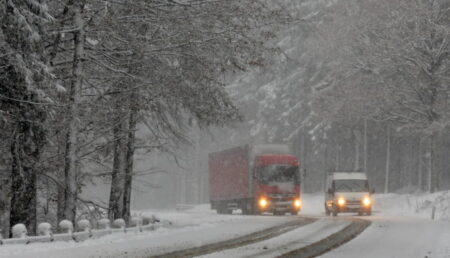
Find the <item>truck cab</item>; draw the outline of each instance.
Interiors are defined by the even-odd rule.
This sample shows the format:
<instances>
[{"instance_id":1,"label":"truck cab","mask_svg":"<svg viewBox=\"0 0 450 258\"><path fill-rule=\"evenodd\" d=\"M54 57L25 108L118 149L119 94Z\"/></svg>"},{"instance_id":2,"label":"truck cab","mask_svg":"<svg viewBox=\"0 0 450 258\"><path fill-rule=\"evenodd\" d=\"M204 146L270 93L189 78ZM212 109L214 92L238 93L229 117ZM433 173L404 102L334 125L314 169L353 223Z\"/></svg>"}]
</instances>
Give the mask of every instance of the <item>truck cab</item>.
<instances>
[{"instance_id":1,"label":"truck cab","mask_svg":"<svg viewBox=\"0 0 450 258\"><path fill-rule=\"evenodd\" d=\"M326 215L330 215L337 216L338 213L345 212L357 212L359 216L365 214L370 216L372 212L372 195L374 191L370 190L367 177L365 173L357 172L335 172L327 175L326 181L325 204L325 211Z\"/></svg>"},{"instance_id":2,"label":"truck cab","mask_svg":"<svg viewBox=\"0 0 450 258\"><path fill-rule=\"evenodd\" d=\"M259 155L255 157L254 178L255 196L257 200L257 204L254 210L257 213L269 212L280 215L288 212L292 214L296 214L301 210L300 187L299 160L294 155L282 155L266 154L264 155Z\"/></svg>"}]
</instances>

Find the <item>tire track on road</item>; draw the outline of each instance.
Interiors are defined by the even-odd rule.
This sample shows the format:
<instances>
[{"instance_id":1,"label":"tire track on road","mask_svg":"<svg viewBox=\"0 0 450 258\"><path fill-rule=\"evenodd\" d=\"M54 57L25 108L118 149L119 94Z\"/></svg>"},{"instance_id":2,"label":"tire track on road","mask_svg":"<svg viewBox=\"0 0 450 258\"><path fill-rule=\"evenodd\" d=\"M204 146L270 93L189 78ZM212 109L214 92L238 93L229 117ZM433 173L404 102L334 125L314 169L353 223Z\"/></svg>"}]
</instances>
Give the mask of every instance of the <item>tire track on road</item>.
<instances>
[{"instance_id":1,"label":"tire track on road","mask_svg":"<svg viewBox=\"0 0 450 258\"><path fill-rule=\"evenodd\" d=\"M343 229L337 232L332 234L325 238L321 240L296 250L292 251L277 257L278 258L292 257L301 258L309 258L318 256L328 252L344 244L353 239L365 230L371 223L371 221L362 219L353 219L351 224L347 226Z\"/></svg>"},{"instance_id":2,"label":"tire track on road","mask_svg":"<svg viewBox=\"0 0 450 258\"><path fill-rule=\"evenodd\" d=\"M236 248L242 246L248 245L278 236L293 230L297 228L311 223L318 219L307 217L300 217L299 219L273 227L237 238L197 247L187 249L153 256L149 256L152 258L160 257L167 258L190 257L198 256L221 251L223 250Z\"/></svg>"}]
</instances>

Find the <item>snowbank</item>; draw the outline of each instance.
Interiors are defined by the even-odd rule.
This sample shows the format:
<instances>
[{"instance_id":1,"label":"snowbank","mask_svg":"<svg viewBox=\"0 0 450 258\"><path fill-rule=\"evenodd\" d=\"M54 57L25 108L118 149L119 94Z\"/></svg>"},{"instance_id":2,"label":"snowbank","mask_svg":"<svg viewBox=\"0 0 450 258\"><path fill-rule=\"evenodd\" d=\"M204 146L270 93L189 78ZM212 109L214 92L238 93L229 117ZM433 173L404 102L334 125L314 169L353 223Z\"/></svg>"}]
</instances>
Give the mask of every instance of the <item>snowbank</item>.
<instances>
[{"instance_id":1,"label":"snowbank","mask_svg":"<svg viewBox=\"0 0 450 258\"><path fill-rule=\"evenodd\" d=\"M295 216L254 216L232 215L221 215L210 209L209 204L195 206L186 211L162 210L139 211L143 216L157 220L161 220L161 227L157 227L152 231L130 231L114 234L108 234L99 238L90 238L80 242L70 241L57 241L49 243L11 244L0 246L0 258L57 258L99 257L103 258L110 257L125 257L129 258L144 257L165 253L222 241L238 237L294 220Z\"/></svg>"},{"instance_id":2,"label":"snowbank","mask_svg":"<svg viewBox=\"0 0 450 258\"><path fill-rule=\"evenodd\" d=\"M375 201L375 212L380 215L393 216L399 216L418 217L431 219L440 220L450 220L450 191L444 191L431 194L427 193L405 194L378 194L374 195Z\"/></svg>"},{"instance_id":3,"label":"snowbank","mask_svg":"<svg viewBox=\"0 0 450 258\"><path fill-rule=\"evenodd\" d=\"M431 194L427 193L403 194L374 194L374 203L373 214L379 216L396 216L417 217L429 219L440 220L450 220L450 191L444 191ZM303 203L304 203L301 215L324 215L324 194L316 193L318 194L302 194Z\"/></svg>"}]
</instances>

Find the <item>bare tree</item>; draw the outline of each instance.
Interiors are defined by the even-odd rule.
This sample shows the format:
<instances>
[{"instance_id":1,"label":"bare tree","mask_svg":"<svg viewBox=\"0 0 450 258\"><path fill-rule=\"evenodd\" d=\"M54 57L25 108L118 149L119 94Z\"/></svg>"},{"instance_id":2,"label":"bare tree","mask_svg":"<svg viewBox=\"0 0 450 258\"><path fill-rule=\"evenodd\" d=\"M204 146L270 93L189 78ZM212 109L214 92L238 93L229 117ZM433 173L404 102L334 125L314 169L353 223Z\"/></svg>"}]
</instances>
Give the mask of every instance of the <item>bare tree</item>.
<instances>
[{"instance_id":1,"label":"bare tree","mask_svg":"<svg viewBox=\"0 0 450 258\"><path fill-rule=\"evenodd\" d=\"M336 61L332 70L335 77L344 79L330 85L328 93L335 95L351 83L355 86L347 94L341 95L341 100L334 98L332 105L346 102L373 118L391 122L397 129L407 132L418 132L430 136L429 147L430 170L429 191L435 192L439 173L432 167L437 136L448 126L449 116L447 83L450 70L449 60L450 50L450 29L448 21L448 11L449 3L445 1L368 1L348 2L337 6L332 16L334 24L324 31L334 40L329 52ZM364 109L357 108L355 98L362 98L366 104ZM349 118L349 112L340 112Z\"/></svg>"}]
</instances>

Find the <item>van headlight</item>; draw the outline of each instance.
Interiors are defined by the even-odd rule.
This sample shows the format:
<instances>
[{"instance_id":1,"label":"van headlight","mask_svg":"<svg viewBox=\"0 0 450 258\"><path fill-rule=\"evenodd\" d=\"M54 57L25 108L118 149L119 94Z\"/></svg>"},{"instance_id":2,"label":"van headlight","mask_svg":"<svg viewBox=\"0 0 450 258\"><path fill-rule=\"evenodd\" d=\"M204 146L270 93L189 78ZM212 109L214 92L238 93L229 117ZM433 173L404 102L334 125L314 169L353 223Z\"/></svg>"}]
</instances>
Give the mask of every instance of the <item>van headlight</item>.
<instances>
[{"instance_id":1,"label":"van headlight","mask_svg":"<svg viewBox=\"0 0 450 258\"><path fill-rule=\"evenodd\" d=\"M339 206L344 206L346 204L346 200L342 197L339 197L337 202Z\"/></svg>"},{"instance_id":2,"label":"van headlight","mask_svg":"<svg viewBox=\"0 0 450 258\"><path fill-rule=\"evenodd\" d=\"M370 206L371 205L371 201L370 197L364 197L363 201L362 202L364 206Z\"/></svg>"}]
</instances>

